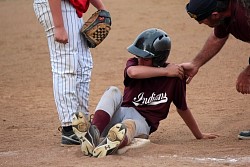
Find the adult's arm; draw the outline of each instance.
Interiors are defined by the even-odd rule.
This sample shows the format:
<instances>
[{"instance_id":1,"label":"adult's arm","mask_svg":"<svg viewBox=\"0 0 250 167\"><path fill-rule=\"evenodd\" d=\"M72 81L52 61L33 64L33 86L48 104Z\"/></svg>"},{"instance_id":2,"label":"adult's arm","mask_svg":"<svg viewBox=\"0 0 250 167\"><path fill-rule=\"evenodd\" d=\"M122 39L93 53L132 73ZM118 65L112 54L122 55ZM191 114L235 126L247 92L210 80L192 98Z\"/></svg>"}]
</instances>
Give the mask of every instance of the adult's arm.
<instances>
[{"instance_id":1,"label":"adult's arm","mask_svg":"<svg viewBox=\"0 0 250 167\"><path fill-rule=\"evenodd\" d=\"M228 36L224 38L219 38L214 35L214 32L212 32L208 38L200 52L197 55L191 62L184 63L180 64L183 68L186 76L187 76L187 83L191 83L190 82L194 76L198 73L200 67L202 66L215 56L221 49L224 45L228 38Z\"/></svg>"},{"instance_id":2,"label":"adult's arm","mask_svg":"<svg viewBox=\"0 0 250 167\"><path fill-rule=\"evenodd\" d=\"M217 54L221 49L224 45L228 38L228 36L224 38L219 38L215 36L213 30L212 32L208 38L200 52L197 55L193 60L192 62L195 66L199 68L205 64Z\"/></svg>"}]
</instances>

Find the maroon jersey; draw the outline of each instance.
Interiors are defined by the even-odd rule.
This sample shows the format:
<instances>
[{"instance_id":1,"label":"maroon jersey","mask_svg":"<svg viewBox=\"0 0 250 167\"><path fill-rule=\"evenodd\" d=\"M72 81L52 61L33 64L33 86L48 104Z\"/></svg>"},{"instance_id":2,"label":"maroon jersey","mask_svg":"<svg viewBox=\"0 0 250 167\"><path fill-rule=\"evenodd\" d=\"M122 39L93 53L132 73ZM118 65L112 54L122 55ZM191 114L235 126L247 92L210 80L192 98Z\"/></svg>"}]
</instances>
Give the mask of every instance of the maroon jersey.
<instances>
[{"instance_id":1,"label":"maroon jersey","mask_svg":"<svg viewBox=\"0 0 250 167\"><path fill-rule=\"evenodd\" d=\"M214 32L215 36L219 38L223 38L230 34L231 34L236 38L245 42L250 42L250 4L249 0L231 0L231 11L232 15L230 18L226 18L224 24L221 25L214 28Z\"/></svg>"},{"instance_id":2,"label":"maroon jersey","mask_svg":"<svg viewBox=\"0 0 250 167\"><path fill-rule=\"evenodd\" d=\"M166 118L169 112L170 104L173 102L178 109L185 110L187 109L186 96L186 85L185 80L182 80L176 77L156 77L144 79L133 79L128 76L126 70L127 72L128 67L133 66L138 66L138 58L132 58L127 61L126 67L124 73L124 84L125 86L122 106L127 107L134 107L142 116L146 118L146 120L151 128L150 133L154 132L158 127L160 121Z\"/></svg>"}]
</instances>

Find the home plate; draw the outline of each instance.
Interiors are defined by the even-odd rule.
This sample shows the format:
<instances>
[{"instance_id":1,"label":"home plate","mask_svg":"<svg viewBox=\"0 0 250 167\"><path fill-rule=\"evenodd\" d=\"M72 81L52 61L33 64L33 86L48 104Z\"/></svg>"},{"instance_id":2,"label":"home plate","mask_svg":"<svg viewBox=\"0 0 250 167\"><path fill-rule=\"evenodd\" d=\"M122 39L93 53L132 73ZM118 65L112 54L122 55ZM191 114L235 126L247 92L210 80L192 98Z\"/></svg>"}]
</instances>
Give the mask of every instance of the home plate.
<instances>
[{"instance_id":1,"label":"home plate","mask_svg":"<svg viewBox=\"0 0 250 167\"><path fill-rule=\"evenodd\" d=\"M138 138L134 138L131 143L131 144L122 148L117 150L118 155L119 154L122 154L129 150L130 149L139 148L149 144L150 142L150 140L148 139Z\"/></svg>"}]
</instances>

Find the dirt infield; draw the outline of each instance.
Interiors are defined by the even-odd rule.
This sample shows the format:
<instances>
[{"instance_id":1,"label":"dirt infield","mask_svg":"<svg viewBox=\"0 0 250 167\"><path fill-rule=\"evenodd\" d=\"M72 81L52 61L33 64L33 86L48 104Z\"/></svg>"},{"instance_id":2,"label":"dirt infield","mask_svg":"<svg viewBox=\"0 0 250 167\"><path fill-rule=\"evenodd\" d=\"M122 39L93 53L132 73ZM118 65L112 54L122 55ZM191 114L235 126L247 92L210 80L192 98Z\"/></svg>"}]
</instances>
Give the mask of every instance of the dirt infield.
<instances>
[{"instance_id":1,"label":"dirt infield","mask_svg":"<svg viewBox=\"0 0 250 167\"><path fill-rule=\"evenodd\" d=\"M161 122L160 129L150 137L151 143L142 148L130 150L123 155L114 155L99 159L83 156L79 147L60 147L60 133L57 129L60 124L54 102L52 91L52 77L46 38L43 29L37 21L33 11L32 0L0 0L0 115L0 166L7 167L15 166L22 167L55 167L92 166L111 167L115 166L148 167L168 166L179 167L190 167L211 166L215 167L230 166L250 166L250 141L241 141L236 138L240 130L250 129L250 95L240 95L235 88L235 82L238 75L247 64L250 48L248 44L239 41L231 37L217 57L212 60L201 69L199 73L187 87L187 97L189 106L202 131L218 133L222 136L213 140L196 140L179 116L173 106L167 119ZM132 43L134 39L142 30L153 27L160 28L168 32L172 40L172 50L169 58L170 62L180 63L191 60L202 46L211 30L207 26L200 25L190 18L185 11L186 0L182 1L170 0L166 1L146 0L103 0L110 11L113 20L112 29L108 37L102 44L92 51L94 62L90 96L90 113L93 111L100 97L107 86L114 85L123 88L123 70L126 61L131 55L126 51L126 47ZM95 9L91 8L84 17L88 17Z\"/></svg>"}]
</instances>

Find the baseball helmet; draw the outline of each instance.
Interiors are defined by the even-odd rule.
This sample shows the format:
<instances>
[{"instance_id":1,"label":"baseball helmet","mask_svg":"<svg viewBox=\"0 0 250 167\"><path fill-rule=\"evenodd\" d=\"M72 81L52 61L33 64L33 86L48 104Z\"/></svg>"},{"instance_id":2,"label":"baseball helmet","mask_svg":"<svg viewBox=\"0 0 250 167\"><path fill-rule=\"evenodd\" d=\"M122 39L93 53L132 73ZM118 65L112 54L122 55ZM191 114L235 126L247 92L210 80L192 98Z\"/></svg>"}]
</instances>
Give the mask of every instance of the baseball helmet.
<instances>
[{"instance_id":1,"label":"baseball helmet","mask_svg":"<svg viewBox=\"0 0 250 167\"><path fill-rule=\"evenodd\" d=\"M167 59L169 55L171 47L171 42L170 38L167 33L162 30L155 28L151 28L144 31L140 34L138 35L133 44L128 47L127 50L132 54L133 54L138 57L145 58L152 58L153 62L153 66L158 67L163 65Z\"/></svg>"}]
</instances>

